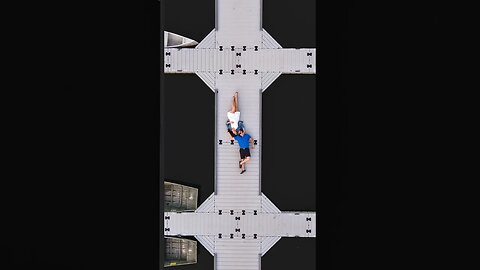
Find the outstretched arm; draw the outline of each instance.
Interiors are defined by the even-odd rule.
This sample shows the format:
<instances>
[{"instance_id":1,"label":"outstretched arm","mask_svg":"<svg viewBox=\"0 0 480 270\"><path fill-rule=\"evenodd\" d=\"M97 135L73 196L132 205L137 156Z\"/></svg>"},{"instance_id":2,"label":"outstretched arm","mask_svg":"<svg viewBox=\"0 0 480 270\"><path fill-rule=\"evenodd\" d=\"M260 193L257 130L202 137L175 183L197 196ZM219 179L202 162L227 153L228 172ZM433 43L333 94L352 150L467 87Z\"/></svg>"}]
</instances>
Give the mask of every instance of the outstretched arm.
<instances>
[{"instance_id":1,"label":"outstretched arm","mask_svg":"<svg viewBox=\"0 0 480 270\"><path fill-rule=\"evenodd\" d=\"M227 129L227 133L229 134L230 138L230 140L234 140L234 137L237 135L233 133L232 130Z\"/></svg>"},{"instance_id":2,"label":"outstretched arm","mask_svg":"<svg viewBox=\"0 0 480 270\"><path fill-rule=\"evenodd\" d=\"M254 141L252 137L250 137L249 141L252 145L252 148L256 148L255 147Z\"/></svg>"}]
</instances>

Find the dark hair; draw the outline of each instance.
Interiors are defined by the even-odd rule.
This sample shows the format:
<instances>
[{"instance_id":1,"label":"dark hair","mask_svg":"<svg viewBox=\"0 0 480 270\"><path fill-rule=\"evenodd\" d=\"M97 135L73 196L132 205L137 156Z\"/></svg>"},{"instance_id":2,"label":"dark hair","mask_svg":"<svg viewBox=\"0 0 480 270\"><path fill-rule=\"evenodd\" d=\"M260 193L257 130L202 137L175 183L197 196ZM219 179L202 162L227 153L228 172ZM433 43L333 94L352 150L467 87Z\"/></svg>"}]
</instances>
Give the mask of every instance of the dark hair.
<instances>
[{"instance_id":1,"label":"dark hair","mask_svg":"<svg viewBox=\"0 0 480 270\"><path fill-rule=\"evenodd\" d=\"M241 132L239 131L244 132L244 130L245 129L241 128L237 131Z\"/></svg>"}]
</instances>

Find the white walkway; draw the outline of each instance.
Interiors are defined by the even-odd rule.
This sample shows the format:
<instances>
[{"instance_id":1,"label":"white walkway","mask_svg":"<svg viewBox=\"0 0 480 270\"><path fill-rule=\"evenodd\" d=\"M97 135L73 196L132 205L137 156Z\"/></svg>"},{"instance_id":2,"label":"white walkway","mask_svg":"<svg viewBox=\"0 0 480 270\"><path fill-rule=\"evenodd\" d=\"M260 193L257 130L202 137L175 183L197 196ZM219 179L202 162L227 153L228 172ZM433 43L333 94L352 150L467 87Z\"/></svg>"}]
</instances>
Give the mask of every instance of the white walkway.
<instances>
[{"instance_id":1,"label":"white walkway","mask_svg":"<svg viewBox=\"0 0 480 270\"><path fill-rule=\"evenodd\" d=\"M165 73L196 73L210 88L215 94L216 105L215 174L215 192L193 213L165 212L165 235L173 235L195 236L198 240L215 258L215 270L236 269L261 269L261 257L282 237L316 237L315 212L281 212L261 191L261 148L262 144L261 131L262 94L282 73L301 74L316 74L315 49L284 49L262 28L261 21L262 0L216 0L216 28L194 48L165 48ZM226 114L230 108L235 91L239 92L239 109L247 131L256 141L256 148L249 148L252 156L246 167L247 171L241 175L238 167L239 149L238 142L230 143L225 123L227 119ZM287 185L288 180L278 181Z\"/></svg>"}]
</instances>

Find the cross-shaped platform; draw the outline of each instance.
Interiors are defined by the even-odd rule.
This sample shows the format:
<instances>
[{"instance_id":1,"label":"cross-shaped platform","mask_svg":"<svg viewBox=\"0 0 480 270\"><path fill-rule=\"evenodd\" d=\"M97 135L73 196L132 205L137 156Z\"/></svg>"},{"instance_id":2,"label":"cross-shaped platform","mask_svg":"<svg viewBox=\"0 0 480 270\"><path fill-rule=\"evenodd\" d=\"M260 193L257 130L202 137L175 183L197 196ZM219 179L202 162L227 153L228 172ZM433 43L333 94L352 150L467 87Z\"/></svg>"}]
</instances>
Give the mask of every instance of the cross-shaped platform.
<instances>
[{"instance_id":1,"label":"cross-shaped platform","mask_svg":"<svg viewBox=\"0 0 480 270\"><path fill-rule=\"evenodd\" d=\"M282 73L299 74L316 74L315 49L283 49L262 27L261 20L262 0L216 0L216 27L194 48L165 48L165 73L195 73L208 85L215 95L216 128L215 143L215 191L194 213L165 212L165 235L195 236L200 243L215 257L215 270L231 269L260 269L261 257L282 237L316 237L315 223L316 217L315 212L281 212L261 191L261 104L262 94ZM255 139L255 148L250 149L251 159L244 174L238 174L239 148L237 143L230 143L225 124L227 111L231 108L232 96L238 92L241 117L246 127L246 132ZM278 185L287 184L295 179L278 179Z\"/></svg>"}]
</instances>

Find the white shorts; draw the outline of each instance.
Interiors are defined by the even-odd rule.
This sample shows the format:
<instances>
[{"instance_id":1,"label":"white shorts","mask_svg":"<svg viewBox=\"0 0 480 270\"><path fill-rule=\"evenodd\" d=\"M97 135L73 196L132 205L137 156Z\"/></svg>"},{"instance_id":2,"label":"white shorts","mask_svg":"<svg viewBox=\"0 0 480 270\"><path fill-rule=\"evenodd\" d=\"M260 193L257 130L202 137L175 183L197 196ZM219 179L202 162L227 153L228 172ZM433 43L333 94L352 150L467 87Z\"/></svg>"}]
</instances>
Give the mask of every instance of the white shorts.
<instances>
[{"instance_id":1,"label":"white shorts","mask_svg":"<svg viewBox=\"0 0 480 270\"><path fill-rule=\"evenodd\" d=\"M227 111L227 115L229 122L230 120L231 126L233 129L237 129L238 127L238 122L240 118L240 112L231 113L230 110L228 113Z\"/></svg>"}]
</instances>

